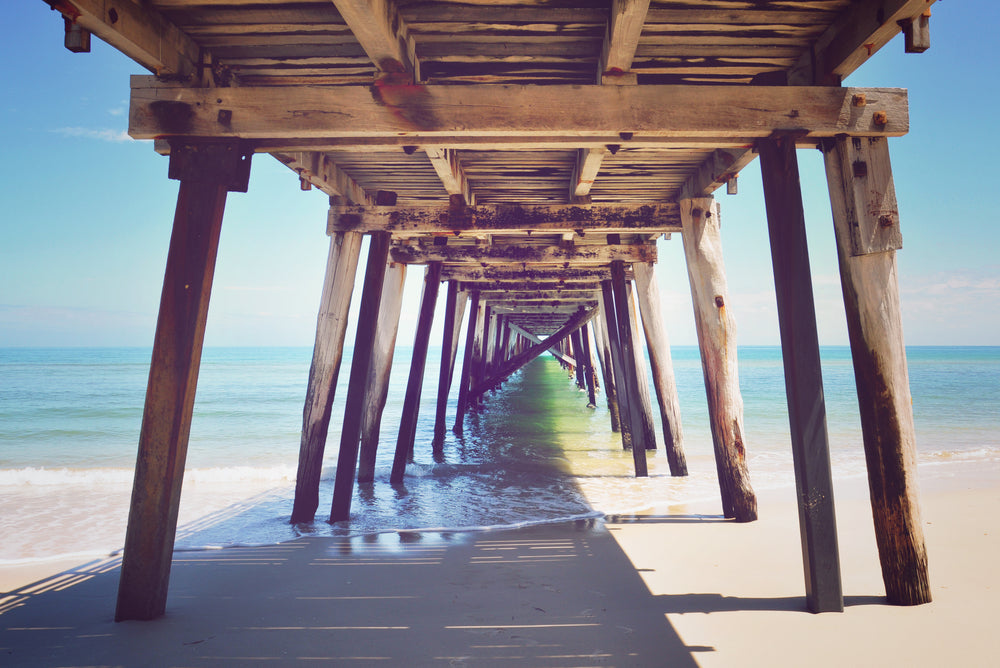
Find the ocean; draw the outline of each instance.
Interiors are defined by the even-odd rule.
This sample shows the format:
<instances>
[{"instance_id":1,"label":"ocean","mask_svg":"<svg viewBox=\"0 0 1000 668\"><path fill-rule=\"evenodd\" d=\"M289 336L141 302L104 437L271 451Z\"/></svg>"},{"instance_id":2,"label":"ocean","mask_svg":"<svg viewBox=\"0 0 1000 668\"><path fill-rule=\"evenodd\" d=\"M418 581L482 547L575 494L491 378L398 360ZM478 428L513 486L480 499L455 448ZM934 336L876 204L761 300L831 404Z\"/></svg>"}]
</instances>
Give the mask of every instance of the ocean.
<instances>
[{"instance_id":1,"label":"ocean","mask_svg":"<svg viewBox=\"0 0 1000 668\"><path fill-rule=\"evenodd\" d=\"M414 458L402 487L388 482L410 357L409 347L396 349L387 406L384 413L375 483L357 486L349 522L327 524L351 354L346 350L328 440L317 521L310 525L289 525L305 391L311 356L310 348L207 348L203 355L182 496L177 549L195 549L276 543L305 535L354 535L425 529L467 531L594 517L667 504L683 504L719 498L698 348L680 346L672 350L681 404L684 444L691 476L671 478L658 432L659 450L649 454L649 478L633 478L631 453L622 451L619 435L612 432L602 394L595 410L555 359L544 355L488 396L479 411L468 416L463 438L448 432L442 462L434 462L431 452L439 350L429 352ZM114 554L123 544L150 354L143 348L0 348L0 565L63 556L95 556ZM912 347L908 353L920 466L938 469L1000 462L1000 347ZM780 348L741 347L739 351L749 469L756 490L794 486ZM823 347L822 358L834 476L839 479L864 477L864 460L849 348ZM454 421L456 392L452 389L448 426Z\"/></svg>"}]
</instances>

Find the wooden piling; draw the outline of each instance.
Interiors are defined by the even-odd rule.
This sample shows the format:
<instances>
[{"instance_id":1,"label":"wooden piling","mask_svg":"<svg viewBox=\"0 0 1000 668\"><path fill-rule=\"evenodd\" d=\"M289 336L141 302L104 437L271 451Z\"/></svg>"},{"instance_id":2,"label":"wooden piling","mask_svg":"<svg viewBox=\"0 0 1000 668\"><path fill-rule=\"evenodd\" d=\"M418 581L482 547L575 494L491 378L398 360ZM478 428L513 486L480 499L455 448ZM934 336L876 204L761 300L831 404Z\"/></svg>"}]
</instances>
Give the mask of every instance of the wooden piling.
<instances>
[{"instance_id":1,"label":"wooden piling","mask_svg":"<svg viewBox=\"0 0 1000 668\"><path fill-rule=\"evenodd\" d=\"M449 281L446 302L445 317L443 327L443 337L436 408L433 447L436 453L443 441L446 430L446 421L447 405L453 378L461 325L466 303L468 299L468 294L460 291L458 281Z\"/></svg>"},{"instance_id":2,"label":"wooden piling","mask_svg":"<svg viewBox=\"0 0 1000 668\"><path fill-rule=\"evenodd\" d=\"M375 232L370 234L370 242L364 283L352 358L352 363L342 431L330 518L331 522L348 520L350 516L365 398L368 390L367 379L375 342L379 307L384 276L386 269L391 235L387 232Z\"/></svg>"},{"instance_id":3,"label":"wooden piling","mask_svg":"<svg viewBox=\"0 0 1000 668\"><path fill-rule=\"evenodd\" d=\"M617 335L624 383L623 387L626 388L627 404L632 440L632 450L636 477L643 477L647 476L645 428L643 424L642 403L636 372L634 345L624 272L624 262L614 260L611 264L611 275L610 286L613 300L617 329Z\"/></svg>"},{"instance_id":4,"label":"wooden piling","mask_svg":"<svg viewBox=\"0 0 1000 668\"><path fill-rule=\"evenodd\" d=\"M360 452L356 482L367 483L374 481L377 453L382 415L386 404L396 338L398 329L407 265L390 262L385 272L376 328L376 336L368 378L360 440Z\"/></svg>"},{"instance_id":5,"label":"wooden piling","mask_svg":"<svg viewBox=\"0 0 1000 668\"><path fill-rule=\"evenodd\" d=\"M674 374L668 337L662 314L659 291L652 263L632 263L638 300L650 361L654 386L657 396L666 453L671 474L675 476L686 476L688 472L683 447L679 401Z\"/></svg>"},{"instance_id":6,"label":"wooden piling","mask_svg":"<svg viewBox=\"0 0 1000 668\"><path fill-rule=\"evenodd\" d=\"M752 521L757 518L757 503L750 481L745 456L743 416L743 403L739 387L735 321L728 306L729 298L722 255L718 206L712 198L682 199L680 205L683 245L689 277L712 432L714 449L724 515L741 522Z\"/></svg>"},{"instance_id":7,"label":"wooden piling","mask_svg":"<svg viewBox=\"0 0 1000 668\"><path fill-rule=\"evenodd\" d=\"M574 330L569 337L572 348L572 353L577 362L574 370L575 378L575 383L578 389L586 389L586 382L584 372L582 337L579 330Z\"/></svg>"},{"instance_id":8,"label":"wooden piling","mask_svg":"<svg viewBox=\"0 0 1000 668\"><path fill-rule=\"evenodd\" d=\"M477 326L482 308L480 302L478 289L471 292L471 299L465 345L465 349L457 403L456 418L453 428L454 433L462 435L464 427L464 416L468 406L468 397L473 376L475 341Z\"/></svg>"},{"instance_id":9,"label":"wooden piling","mask_svg":"<svg viewBox=\"0 0 1000 668\"><path fill-rule=\"evenodd\" d=\"M605 326L604 307L600 306L601 315L592 322L598 360L601 368L604 392L611 424L612 432L621 432L618 399L615 384L614 370L612 366L612 354Z\"/></svg>"},{"instance_id":10,"label":"wooden piling","mask_svg":"<svg viewBox=\"0 0 1000 668\"><path fill-rule=\"evenodd\" d=\"M895 252L902 244L888 147L886 139L838 138L824 143L827 176L833 212L844 300L855 372L876 537L888 602L901 605L923 604L931 600L926 549L919 506L914 425L900 310L898 275Z\"/></svg>"},{"instance_id":11,"label":"wooden piling","mask_svg":"<svg viewBox=\"0 0 1000 668\"><path fill-rule=\"evenodd\" d=\"M655 425L653 420L652 405L649 387L649 376L643 352L642 340L639 334L638 316L633 297L632 281L625 282L627 300L635 358L636 377L641 401L643 430L647 449L652 450L656 449Z\"/></svg>"},{"instance_id":12,"label":"wooden piling","mask_svg":"<svg viewBox=\"0 0 1000 668\"><path fill-rule=\"evenodd\" d=\"M227 192L235 190L245 191L249 170L249 156L244 157L236 142L175 143L171 144L170 177L180 180L151 359L117 599L115 621L153 619L164 615L190 427L216 258Z\"/></svg>"},{"instance_id":13,"label":"wooden piling","mask_svg":"<svg viewBox=\"0 0 1000 668\"><path fill-rule=\"evenodd\" d=\"M842 611L843 603L829 449L818 337L798 168L793 134L778 134L758 143L769 231L795 473L808 607L814 612Z\"/></svg>"},{"instance_id":14,"label":"wooden piling","mask_svg":"<svg viewBox=\"0 0 1000 668\"><path fill-rule=\"evenodd\" d=\"M390 479L391 484L402 484L407 461L412 459L417 422L429 341L438 294L442 267L441 262L431 262L425 270L424 284L407 385L402 411ZM446 356L442 350L442 359ZM445 329L450 326L446 322Z\"/></svg>"},{"instance_id":15,"label":"wooden piling","mask_svg":"<svg viewBox=\"0 0 1000 668\"><path fill-rule=\"evenodd\" d=\"M303 423L291 523L313 522L318 505L323 459L337 381L339 374L351 300L363 234L355 232L336 232L331 237L326 273L317 323L316 336L303 413Z\"/></svg>"},{"instance_id":16,"label":"wooden piling","mask_svg":"<svg viewBox=\"0 0 1000 668\"><path fill-rule=\"evenodd\" d=\"M616 395L619 420L619 426L623 449L630 449L632 445L632 429L631 414L628 408L629 395L623 369L623 363L618 338L617 319L615 313L613 292L611 286L610 280L601 282L602 291L599 297L599 307L603 315L602 330L611 353L609 366Z\"/></svg>"},{"instance_id":17,"label":"wooden piling","mask_svg":"<svg viewBox=\"0 0 1000 668\"><path fill-rule=\"evenodd\" d=\"M588 407L592 408L596 408L596 387L597 381L595 372L593 366L593 358L591 352L591 345L589 333L589 324L584 326L580 329L581 339L583 350L583 362L586 366L585 373L585 378L588 394Z\"/></svg>"}]
</instances>

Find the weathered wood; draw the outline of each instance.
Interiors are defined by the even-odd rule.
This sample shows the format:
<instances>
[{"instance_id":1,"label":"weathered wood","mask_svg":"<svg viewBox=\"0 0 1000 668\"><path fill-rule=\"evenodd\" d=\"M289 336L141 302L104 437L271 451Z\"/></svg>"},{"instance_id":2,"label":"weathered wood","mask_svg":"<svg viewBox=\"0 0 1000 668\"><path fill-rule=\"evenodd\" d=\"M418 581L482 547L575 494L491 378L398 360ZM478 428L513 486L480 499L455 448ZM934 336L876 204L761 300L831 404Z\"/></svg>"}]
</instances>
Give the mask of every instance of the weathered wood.
<instances>
[{"instance_id":1,"label":"weathered wood","mask_svg":"<svg viewBox=\"0 0 1000 668\"><path fill-rule=\"evenodd\" d=\"M165 612L173 547L196 387L223 214L229 185L226 178L234 155L207 150L203 157L208 168L202 174L182 173L167 260L151 361L117 598L116 621L155 619Z\"/></svg>"},{"instance_id":2,"label":"weathered wood","mask_svg":"<svg viewBox=\"0 0 1000 668\"><path fill-rule=\"evenodd\" d=\"M895 202L887 142L872 142L847 138L830 141L824 147L843 291L855 371L876 536L888 601L907 606L931 601L926 549L919 505L914 424L900 311L899 280L894 250L858 256L854 251L855 216L865 216L869 226L877 226L883 209L869 206L873 198ZM866 175L854 177L852 171L844 171L860 159L870 164Z\"/></svg>"},{"instance_id":3,"label":"weathered wood","mask_svg":"<svg viewBox=\"0 0 1000 668\"><path fill-rule=\"evenodd\" d=\"M341 169L328 155L315 151L303 151L299 152L273 153L275 158L297 173L299 177L332 197L342 197L358 205L371 204L373 200L359 183ZM328 214L328 229L330 216L336 215L337 207L332 206ZM327 234L334 234L329 229Z\"/></svg>"},{"instance_id":4,"label":"weathered wood","mask_svg":"<svg viewBox=\"0 0 1000 668\"><path fill-rule=\"evenodd\" d=\"M652 404L649 386L649 377L639 333L638 317L633 296L632 282L626 281L625 286L635 361L636 378L641 402L644 437L647 449L656 450L656 440L652 409Z\"/></svg>"},{"instance_id":5,"label":"weathered wood","mask_svg":"<svg viewBox=\"0 0 1000 668\"><path fill-rule=\"evenodd\" d=\"M475 364L474 357L477 323L481 317L482 306L479 299L478 291L472 291L465 345L465 349L457 403L456 419L452 429L454 433L462 435L464 426L464 416L468 405Z\"/></svg>"},{"instance_id":6,"label":"weathered wood","mask_svg":"<svg viewBox=\"0 0 1000 668\"><path fill-rule=\"evenodd\" d=\"M590 337L588 332L589 323L579 329L583 351L582 354L586 386L588 394L588 407L592 408L596 408L596 387L597 383L596 376L593 366Z\"/></svg>"},{"instance_id":7,"label":"weathered wood","mask_svg":"<svg viewBox=\"0 0 1000 668\"><path fill-rule=\"evenodd\" d=\"M681 200L681 213L684 230L682 237L690 284L714 445L714 449L724 514L741 522L752 521L757 518L756 498L750 483L745 454L742 398L739 387L735 320L728 305L729 297L722 255L718 204L711 198Z\"/></svg>"},{"instance_id":8,"label":"weathered wood","mask_svg":"<svg viewBox=\"0 0 1000 668\"><path fill-rule=\"evenodd\" d=\"M441 264L431 263L425 271L424 284L407 385L401 416L390 480L392 484L402 484L407 461L412 459L417 422L429 341L440 283ZM442 360L447 358L447 350L451 347L448 341L442 351ZM446 320L445 327L446 331L455 331ZM453 302L451 306L454 311Z\"/></svg>"},{"instance_id":9,"label":"weathered wood","mask_svg":"<svg viewBox=\"0 0 1000 668\"><path fill-rule=\"evenodd\" d=\"M312 522L319 504L319 487L326 441L341 360L362 237L360 233L336 233L331 236L330 248L317 324L316 336L305 401L295 494L291 519L291 523Z\"/></svg>"},{"instance_id":10,"label":"weathered wood","mask_svg":"<svg viewBox=\"0 0 1000 668\"><path fill-rule=\"evenodd\" d=\"M592 148L578 149L578 156L570 186L570 197L586 197L590 192L599 171L602 161L609 151L604 147Z\"/></svg>"},{"instance_id":11,"label":"weathered wood","mask_svg":"<svg viewBox=\"0 0 1000 668\"><path fill-rule=\"evenodd\" d=\"M435 452L443 441L446 430L446 420L447 406L453 375L464 306L467 299L467 293L461 293L461 301L458 281L449 281L446 297L446 304L443 328L443 338L441 353L433 445Z\"/></svg>"},{"instance_id":12,"label":"weathered wood","mask_svg":"<svg viewBox=\"0 0 1000 668\"><path fill-rule=\"evenodd\" d=\"M508 323L509 328L529 341L533 343L541 343L542 339L531 332L513 323ZM548 351L554 356L562 362L571 365L575 365L577 361L572 357L568 356L557 350L553 347Z\"/></svg>"},{"instance_id":13,"label":"weathered wood","mask_svg":"<svg viewBox=\"0 0 1000 668\"><path fill-rule=\"evenodd\" d=\"M460 195L468 202L471 195L467 179L458 160L458 152L453 149L438 147L424 147L424 151L439 177L448 195Z\"/></svg>"},{"instance_id":14,"label":"weathered wood","mask_svg":"<svg viewBox=\"0 0 1000 668\"><path fill-rule=\"evenodd\" d=\"M755 151L747 149L716 149L710 155L687 179L679 192L679 199L684 199L709 196L720 187L736 177L744 168L756 158Z\"/></svg>"},{"instance_id":15,"label":"weathered wood","mask_svg":"<svg viewBox=\"0 0 1000 668\"><path fill-rule=\"evenodd\" d=\"M559 343L574 330L589 321L596 311L581 309L571 316L561 328L541 342L532 345L506 362L491 376L478 382L470 392L471 396L479 396L484 392L494 387L521 368L529 362Z\"/></svg>"},{"instance_id":16,"label":"weathered wood","mask_svg":"<svg viewBox=\"0 0 1000 668\"><path fill-rule=\"evenodd\" d=\"M651 0L612 0L610 18L603 46L598 70L598 74L628 72L632 66Z\"/></svg>"},{"instance_id":17,"label":"weathered wood","mask_svg":"<svg viewBox=\"0 0 1000 668\"><path fill-rule=\"evenodd\" d=\"M648 264L636 263L633 267L636 289L644 332L652 370L652 377L658 400L666 454L672 476L683 476L688 474L683 447L679 400L675 381L669 342L662 315L659 291L653 266Z\"/></svg>"},{"instance_id":18,"label":"weathered wood","mask_svg":"<svg viewBox=\"0 0 1000 668\"><path fill-rule=\"evenodd\" d=\"M615 315L619 353L615 359L616 364L621 359L622 381L618 386L620 397L623 393L627 399L625 407L627 411L631 438L631 444L636 477L648 476L645 450L647 445L642 403L635 363L636 359L623 265L614 262L611 267L612 277L609 283L611 300L605 300L611 305Z\"/></svg>"},{"instance_id":19,"label":"weathered wood","mask_svg":"<svg viewBox=\"0 0 1000 668\"><path fill-rule=\"evenodd\" d=\"M469 265L445 265L442 272L443 280L475 281L495 281L520 279L526 282L533 281L560 281L568 285L577 282L588 282L606 280L610 279L610 270L606 267L568 267L554 268L550 267L536 268L530 265L523 266L515 265L488 265L477 267Z\"/></svg>"},{"instance_id":20,"label":"weathered wood","mask_svg":"<svg viewBox=\"0 0 1000 668\"><path fill-rule=\"evenodd\" d=\"M617 260L629 262L655 262L657 257L657 246L649 244L617 244L613 245L594 245L566 247L554 246L522 246L518 245L504 246L457 246L453 245L405 246L396 245L391 248L392 261L408 264L425 264L429 262L460 262L509 264L514 263L532 263L536 264L571 263L577 266L591 264L604 264Z\"/></svg>"},{"instance_id":21,"label":"weathered wood","mask_svg":"<svg viewBox=\"0 0 1000 668\"><path fill-rule=\"evenodd\" d=\"M161 135L222 136L249 139L310 139L336 135L413 137L413 144L447 145L462 137L491 136L499 146L507 135L541 133L550 136L584 137L619 133L622 129L659 136L766 137L776 130L805 128L806 137L830 137L845 133L860 136L900 136L908 131L907 93L903 89L767 86L691 86L671 85L613 86L422 85L418 86L258 87L217 88L209 90L160 85L154 77L133 77L128 133L135 139L154 139ZM852 107L853 95L864 94L870 103L862 108ZM876 110L885 112L885 125L872 120ZM220 111L230 121L226 124L219 123Z\"/></svg>"},{"instance_id":22,"label":"weathered wood","mask_svg":"<svg viewBox=\"0 0 1000 668\"><path fill-rule=\"evenodd\" d=\"M415 55L415 48L409 36L406 24L400 16L393 0L333 0L340 14L368 56L381 73L409 73L412 81L414 71L418 71L418 62Z\"/></svg>"},{"instance_id":23,"label":"weathered wood","mask_svg":"<svg viewBox=\"0 0 1000 668\"><path fill-rule=\"evenodd\" d=\"M760 143L761 167L767 213L783 360L799 512L807 602L812 612L841 611L843 603L822 374L802 199L794 143L780 135Z\"/></svg>"},{"instance_id":24,"label":"weathered wood","mask_svg":"<svg viewBox=\"0 0 1000 668\"><path fill-rule=\"evenodd\" d=\"M502 303L506 301L526 302L537 301L560 301L564 302L581 301L592 301L596 299L597 290L578 290L526 291L506 290L502 291L486 290L481 290L481 298L489 302Z\"/></svg>"},{"instance_id":25,"label":"weathered wood","mask_svg":"<svg viewBox=\"0 0 1000 668\"><path fill-rule=\"evenodd\" d=\"M374 481L377 452L379 441L382 414L385 408L400 316L406 272L405 265L390 263L385 272L380 303L378 309L378 320L375 330L375 340L366 391L360 440L360 451L356 481L367 483Z\"/></svg>"},{"instance_id":26,"label":"weathered wood","mask_svg":"<svg viewBox=\"0 0 1000 668\"><path fill-rule=\"evenodd\" d=\"M612 356L610 344L605 329L604 307L600 306L601 315L593 320L592 324L597 355L602 374L603 385L605 397L608 408L612 432L621 432L618 399L615 384L615 378L612 366Z\"/></svg>"},{"instance_id":27,"label":"weathered wood","mask_svg":"<svg viewBox=\"0 0 1000 668\"><path fill-rule=\"evenodd\" d=\"M390 234L382 232L370 234L366 272L358 318L358 326L353 347L352 362L341 437L330 518L331 522L349 520L355 479L365 397L368 391L367 380L375 342L378 311L387 263Z\"/></svg>"},{"instance_id":28,"label":"weathered wood","mask_svg":"<svg viewBox=\"0 0 1000 668\"><path fill-rule=\"evenodd\" d=\"M574 367L575 382L579 390L586 389L586 379L584 375L584 358L582 340L579 328L569 334L569 340L574 357L579 361Z\"/></svg>"}]
</instances>

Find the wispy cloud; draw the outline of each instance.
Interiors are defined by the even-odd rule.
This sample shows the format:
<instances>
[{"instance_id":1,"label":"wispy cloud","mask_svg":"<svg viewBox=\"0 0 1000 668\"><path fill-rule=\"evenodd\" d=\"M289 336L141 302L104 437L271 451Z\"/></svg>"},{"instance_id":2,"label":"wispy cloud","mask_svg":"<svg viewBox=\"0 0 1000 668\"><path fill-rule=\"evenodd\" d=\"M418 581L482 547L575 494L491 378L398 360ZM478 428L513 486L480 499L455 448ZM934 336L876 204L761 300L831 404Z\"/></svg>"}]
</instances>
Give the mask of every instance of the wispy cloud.
<instances>
[{"instance_id":1,"label":"wispy cloud","mask_svg":"<svg viewBox=\"0 0 1000 668\"><path fill-rule=\"evenodd\" d=\"M69 137L76 137L111 142L123 142L132 141L131 137L124 130L104 129L98 129L78 127L64 127L55 129L54 128L53 132Z\"/></svg>"}]
</instances>

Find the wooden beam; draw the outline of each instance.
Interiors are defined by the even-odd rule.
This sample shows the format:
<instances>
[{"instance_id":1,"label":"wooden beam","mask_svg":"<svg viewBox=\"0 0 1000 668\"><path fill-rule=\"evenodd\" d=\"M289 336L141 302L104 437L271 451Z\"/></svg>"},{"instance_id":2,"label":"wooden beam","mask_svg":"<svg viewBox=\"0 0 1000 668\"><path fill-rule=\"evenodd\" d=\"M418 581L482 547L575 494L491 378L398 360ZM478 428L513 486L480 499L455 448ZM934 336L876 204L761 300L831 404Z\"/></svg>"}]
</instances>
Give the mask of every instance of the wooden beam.
<instances>
[{"instance_id":1,"label":"wooden beam","mask_svg":"<svg viewBox=\"0 0 1000 668\"><path fill-rule=\"evenodd\" d=\"M635 360L636 381L639 389L642 423L644 431L644 441L648 450L656 450L656 432L653 420L652 405L648 379L649 377L642 348L641 340L639 333L639 319L633 296L633 287L631 281L625 281L626 299L629 315L629 322L631 327L632 343ZM614 266L612 273L614 278Z\"/></svg>"},{"instance_id":2,"label":"wooden beam","mask_svg":"<svg viewBox=\"0 0 1000 668\"><path fill-rule=\"evenodd\" d=\"M370 239L362 297L358 318L358 327L352 355L352 364L343 422L330 518L331 522L349 520L357 465L365 396L368 390L367 379L375 342L375 332L390 240L388 233L373 233Z\"/></svg>"},{"instance_id":3,"label":"wooden beam","mask_svg":"<svg viewBox=\"0 0 1000 668\"><path fill-rule=\"evenodd\" d=\"M555 314L566 314L573 313L581 307L588 308L596 305L594 301L580 302L569 302L557 301L559 302L539 303L519 303L515 302L507 303L499 302L494 304L492 308L505 313L512 313L520 315L527 314L538 314L542 315Z\"/></svg>"},{"instance_id":4,"label":"wooden beam","mask_svg":"<svg viewBox=\"0 0 1000 668\"><path fill-rule=\"evenodd\" d=\"M623 268L620 263L613 263L610 285L612 299L608 300L605 292L606 304L613 305L617 329L617 335L620 354L623 383L618 386L620 393L624 387L627 394L627 406L631 430L631 443L636 477L648 476L645 450L649 449L643 403L636 365L636 355L633 336L633 329Z\"/></svg>"},{"instance_id":5,"label":"wooden beam","mask_svg":"<svg viewBox=\"0 0 1000 668\"><path fill-rule=\"evenodd\" d=\"M461 236L463 232L488 232L494 234L511 234L529 232L535 234L558 234L569 232L585 235L590 232L604 233L648 233L653 234L679 232L680 227L677 204L672 202L648 202L636 204L512 205L508 204L485 204L456 208L451 206L389 207L359 206L339 206L331 209L328 231L356 231L361 232L388 231L398 235L408 233L437 233Z\"/></svg>"},{"instance_id":6,"label":"wooden beam","mask_svg":"<svg viewBox=\"0 0 1000 668\"><path fill-rule=\"evenodd\" d=\"M463 263L532 264L571 263L575 265L602 264L617 260L628 262L656 262L657 250L655 244L618 244L614 245L592 245L568 247L550 246L501 246L497 245L485 246L406 246L396 245L391 248L392 261L408 264L425 264L429 262Z\"/></svg>"},{"instance_id":7,"label":"wooden beam","mask_svg":"<svg viewBox=\"0 0 1000 668\"><path fill-rule=\"evenodd\" d=\"M440 284L441 264L432 263L426 267L423 290L406 391L404 398L390 479L391 484L401 484L405 473L406 462L413 458L414 442L426 361L434 312ZM447 359L447 349L442 349L442 359ZM451 324L446 322L445 329L451 331Z\"/></svg>"},{"instance_id":8,"label":"wooden beam","mask_svg":"<svg viewBox=\"0 0 1000 668\"><path fill-rule=\"evenodd\" d=\"M441 352L433 445L434 455L443 454L441 449L446 430L446 418L447 404L453 377L462 319L469 294L461 290L458 281L449 281L446 303L445 317L443 325L443 340Z\"/></svg>"},{"instance_id":9,"label":"wooden beam","mask_svg":"<svg viewBox=\"0 0 1000 668\"><path fill-rule=\"evenodd\" d=\"M901 89L872 88L645 85L637 86L418 85L414 86L252 87L201 89L162 85L153 77L132 77L129 135L138 140L170 135L225 137L252 139L309 139L335 135L366 137L409 136L415 144L449 145L460 137L493 137L500 146L506 136L530 134L580 138L623 131L653 136L766 137L776 130L798 130L806 137L829 137L844 133L858 136L900 136L908 131L907 93ZM864 108L852 105L853 97L862 93L869 102Z\"/></svg>"},{"instance_id":10,"label":"wooden beam","mask_svg":"<svg viewBox=\"0 0 1000 668\"><path fill-rule=\"evenodd\" d=\"M291 523L313 522L318 507L322 465L335 391L340 368L349 312L362 238L360 233L336 233L331 236L326 272L317 322L316 336L305 401L296 484Z\"/></svg>"},{"instance_id":11,"label":"wooden beam","mask_svg":"<svg viewBox=\"0 0 1000 668\"><path fill-rule=\"evenodd\" d=\"M457 434L462 435L464 428L464 417L469 401L468 397L474 375L473 369L475 365L474 359L475 341L478 323L482 317L482 308L477 291L472 291L471 296L471 303L469 311L462 370L460 377L460 384L457 402L456 419L452 431Z\"/></svg>"},{"instance_id":12,"label":"wooden beam","mask_svg":"<svg viewBox=\"0 0 1000 668\"><path fill-rule=\"evenodd\" d=\"M302 178L328 195L342 197L348 201L359 205L373 204L373 200L366 192L363 187L347 174L328 156L319 152L291 152L287 153L273 153L275 158L297 173ZM334 215L332 207L330 215Z\"/></svg>"},{"instance_id":13,"label":"wooden beam","mask_svg":"<svg viewBox=\"0 0 1000 668\"><path fill-rule=\"evenodd\" d=\"M729 296L722 253L718 205L711 197L680 201L683 228L682 238L690 284L711 425L712 436L724 515L742 522L757 520L757 502L748 474L744 439L743 404L739 386L735 319L729 306Z\"/></svg>"},{"instance_id":14,"label":"wooden beam","mask_svg":"<svg viewBox=\"0 0 1000 668\"><path fill-rule=\"evenodd\" d=\"M375 334L375 341L369 370L363 410L363 419L360 437L360 451L358 463L357 482L369 483L374 481L376 460L380 434L381 420L386 403L401 309L406 272L406 265L390 263L385 272Z\"/></svg>"},{"instance_id":15,"label":"wooden beam","mask_svg":"<svg viewBox=\"0 0 1000 668\"><path fill-rule=\"evenodd\" d=\"M807 602L812 612L843 611L843 604L829 448L818 336L806 237L805 220L794 143L780 135L760 143L762 177L766 204L778 313L799 513Z\"/></svg>"},{"instance_id":16,"label":"wooden beam","mask_svg":"<svg viewBox=\"0 0 1000 668\"><path fill-rule=\"evenodd\" d=\"M534 344L524 351L510 359L488 378L482 381L470 391L470 396L479 396L484 392L494 387L525 365L557 344L569 334L588 322L595 313L595 309L580 309L570 316L561 328L541 342Z\"/></svg>"},{"instance_id":17,"label":"wooden beam","mask_svg":"<svg viewBox=\"0 0 1000 668\"><path fill-rule=\"evenodd\" d=\"M588 196L600 169L601 164L608 152L604 146L597 148L582 148L577 150L577 159L570 188L570 199Z\"/></svg>"},{"instance_id":18,"label":"wooden beam","mask_svg":"<svg viewBox=\"0 0 1000 668\"><path fill-rule=\"evenodd\" d=\"M230 145L186 145L171 157L170 175L180 182L153 346L117 599L115 621L155 619L165 612L180 496L211 289L225 204L232 171L242 158Z\"/></svg>"},{"instance_id":19,"label":"wooden beam","mask_svg":"<svg viewBox=\"0 0 1000 668\"><path fill-rule=\"evenodd\" d=\"M601 53L598 75L626 73L630 71L649 8L650 0L612 0L610 17Z\"/></svg>"},{"instance_id":20,"label":"wooden beam","mask_svg":"<svg viewBox=\"0 0 1000 668\"><path fill-rule=\"evenodd\" d=\"M85 29L160 77L190 80L197 74L200 50L196 43L179 28L150 6L133 2L108 2L104 0L47 0L51 5L74 23Z\"/></svg>"},{"instance_id":21,"label":"wooden beam","mask_svg":"<svg viewBox=\"0 0 1000 668\"><path fill-rule=\"evenodd\" d=\"M413 42L408 33L408 28L392 0L332 0L341 16L379 72L387 74L409 74L410 83L419 79L419 69Z\"/></svg>"},{"instance_id":22,"label":"wooden beam","mask_svg":"<svg viewBox=\"0 0 1000 668\"><path fill-rule=\"evenodd\" d=\"M605 327L605 319L603 315L603 307L598 306L601 310L601 315L592 320L591 325L593 329L595 345L599 364L602 374L604 392L608 409L611 428L613 432L619 432L621 428L617 393L615 382L614 371L612 365L612 354Z\"/></svg>"},{"instance_id":23,"label":"wooden beam","mask_svg":"<svg viewBox=\"0 0 1000 668\"><path fill-rule=\"evenodd\" d=\"M505 281L463 281L459 284L464 291L473 289L493 293L506 293L515 294L525 292L538 292L552 294L551 298L583 292L597 292L601 289L599 282L591 281L572 282L550 281L527 281L523 282Z\"/></svg>"},{"instance_id":24,"label":"wooden beam","mask_svg":"<svg viewBox=\"0 0 1000 668\"><path fill-rule=\"evenodd\" d=\"M674 375L669 342L661 308L659 290L652 264L636 263L633 267L636 289L649 356L654 386L657 396L666 453L671 474L675 476L686 476L688 472L683 447L679 400Z\"/></svg>"},{"instance_id":25,"label":"wooden beam","mask_svg":"<svg viewBox=\"0 0 1000 668\"><path fill-rule=\"evenodd\" d=\"M789 72L789 83L797 85L837 85L860 66L901 31L901 24L921 15L931 7L935 0L870 0L865 2L853 2L810 47Z\"/></svg>"},{"instance_id":26,"label":"wooden beam","mask_svg":"<svg viewBox=\"0 0 1000 668\"><path fill-rule=\"evenodd\" d=\"M593 289L586 290L536 291L528 290L505 290L501 291L481 290L481 298L491 302L502 302L508 300L521 302L530 301L592 301L596 299L597 291Z\"/></svg>"},{"instance_id":27,"label":"wooden beam","mask_svg":"<svg viewBox=\"0 0 1000 668\"><path fill-rule=\"evenodd\" d=\"M425 146L424 151L442 182L446 192L450 195L461 195L467 204L472 204L472 194L466 177L458 159L458 151L449 148Z\"/></svg>"},{"instance_id":28,"label":"wooden beam","mask_svg":"<svg viewBox=\"0 0 1000 668\"><path fill-rule=\"evenodd\" d=\"M685 182L680 190L679 199L684 199L710 196L714 191L734 178L749 164L755 159L757 154L754 150L730 150L716 149L712 153Z\"/></svg>"},{"instance_id":29,"label":"wooden beam","mask_svg":"<svg viewBox=\"0 0 1000 668\"><path fill-rule=\"evenodd\" d=\"M536 335L522 327L514 323L508 322L508 326L516 333L522 336L533 343L542 343L542 339ZM551 354L561 361L572 366L576 366L576 362L574 358L566 355L560 351L554 349L550 349Z\"/></svg>"},{"instance_id":30,"label":"wooden beam","mask_svg":"<svg viewBox=\"0 0 1000 668\"><path fill-rule=\"evenodd\" d=\"M526 281L563 281L568 285L574 282L588 282L596 280L604 280L610 278L610 270L606 267L537 267L528 264L518 265L488 265L476 267L469 265L445 265L442 271L442 277L447 280L474 281L510 280L519 278Z\"/></svg>"},{"instance_id":31,"label":"wooden beam","mask_svg":"<svg viewBox=\"0 0 1000 668\"><path fill-rule=\"evenodd\" d=\"M824 147L843 291L856 380L876 537L888 602L901 605L923 604L931 600L926 548L919 504L915 433L900 309L899 280L894 249L860 254L855 251L855 229L878 227L886 215L895 214L895 198L888 148L885 141L842 139L828 141ZM869 165L863 176L854 172L853 165L861 160ZM891 214L882 206L891 204Z\"/></svg>"}]
</instances>

